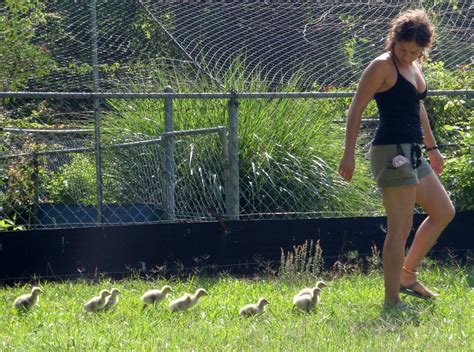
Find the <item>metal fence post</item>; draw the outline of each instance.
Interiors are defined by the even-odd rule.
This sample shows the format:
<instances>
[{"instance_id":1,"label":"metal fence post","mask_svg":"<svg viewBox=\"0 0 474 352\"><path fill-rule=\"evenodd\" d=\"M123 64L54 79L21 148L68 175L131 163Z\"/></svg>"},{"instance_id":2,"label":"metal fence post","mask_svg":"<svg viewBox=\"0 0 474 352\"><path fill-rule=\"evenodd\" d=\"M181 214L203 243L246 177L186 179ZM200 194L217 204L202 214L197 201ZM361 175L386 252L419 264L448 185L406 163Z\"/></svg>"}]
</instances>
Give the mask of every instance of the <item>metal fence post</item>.
<instances>
[{"instance_id":1,"label":"metal fence post","mask_svg":"<svg viewBox=\"0 0 474 352\"><path fill-rule=\"evenodd\" d=\"M39 168L39 164L38 155L35 149L32 153L32 160L33 172L32 176L33 188L33 194L32 215L33 219L30 219L29 224L30 226L33 225L32 227L36 226L39 222L38 214L39 208L39 189L40 185Z\"/></svg>"},{"instance_id":2,"label":"metal fence post","mask_svg":"<svg viewBox=\"0 0 474 352\"><path fill-rule=\"evenodd\" d=\"M94 97L94 109L95 131L95 148L96 170L97 202L97 215L96 222L98 226L103 223L103 197L102 174L101 144L100 127L100 100L98 97ZM97 34L97 4L96 0L91 0L91 19L92 31L91 35L92 47L92 57L93 79L93 92L97 93L99 90L98 55Z\"/></svg>"},{"instance_id":3,"label":"metal fence post","mask_svg":"<svg viewBox=\"0 0 474 352\"><path fill-rule=\"evenodd\" d=\"M229 162L228 183L228 187L226 197L226 218L229 220L239 220L239 139L238 141L239 133L238 103L235 91L230 91L232 95L228 103L229 125L229 137L228 150Z\"/></svg>"},{"instance_id":4,"label":"metal fence post","mask_svg":"<svg viewBox=\"0 0 474 352\"><path fill-rule=\"evenodd\" d=\"M164 205L166 220L175 220L176 217L175 212L175 171L174 148L174 135L163 134L163 143L164 159L163 169L164 183L163 187ZM173 105L172 97L166 97L164 100L165 124L165 132L174 132ZM173 89L168 85L164 90L165 93L173 93Z\"/></svg>"},{"instance_id":5,"label":"metal fence post","mask_svg":"<svg viewBox=\"0 0 474 352\"><path fill-rule=\"evenodd\" d=\"M219 131L219 137L221 144L222 151L223 167L224 195L226 203L224 205L227 213L228 206L227 201L230 190L229 174L229 163L228 132L228 128L224 128Z\"/></svg>"}]
</instances>

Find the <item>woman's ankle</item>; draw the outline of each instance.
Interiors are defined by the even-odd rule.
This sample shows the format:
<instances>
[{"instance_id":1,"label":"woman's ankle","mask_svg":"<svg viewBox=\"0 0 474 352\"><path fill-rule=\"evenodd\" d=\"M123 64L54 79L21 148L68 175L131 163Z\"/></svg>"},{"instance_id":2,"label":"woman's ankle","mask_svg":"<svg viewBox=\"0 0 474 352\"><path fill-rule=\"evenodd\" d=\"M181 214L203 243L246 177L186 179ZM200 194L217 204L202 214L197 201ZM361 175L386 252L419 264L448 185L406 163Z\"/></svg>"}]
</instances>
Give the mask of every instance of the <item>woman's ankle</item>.
<instances>
[{"instance_id":1,"label":"woman's ankle","mask_svg":"<svg viewBox=\"0 0 474 352\"><path fill-rule=\"evenodd\" d=\"M417 276L418 272L414 270L410 269L405 266L403 266L402 271L400 277L400 284L404 286L416 283L417 281Z\"/></svg>"},{"instance_id":2,"label":"woman's ankle","mask_svg":"<svg viewBox=\"0 0 474 352\"><path fill-rule=\"evenodd\" d=\"M402 268L402 274L414 276L416 277L418 275L418 271L417 273L416 268L411 268L405 265L403 265Z\"/></svg>"},{"instance_id":3,"label":"woman's ankle","mask_svg":"<svg viewBox=\"0 0 474 352\"><path fill-rule=\"evenodd\" d=\"M397 290L396 294L391 295L385 294L384 301L385 304L389 304L394 305L398 304L401 302L402 302L398 291Z\"/></svg>"}]
</instances>

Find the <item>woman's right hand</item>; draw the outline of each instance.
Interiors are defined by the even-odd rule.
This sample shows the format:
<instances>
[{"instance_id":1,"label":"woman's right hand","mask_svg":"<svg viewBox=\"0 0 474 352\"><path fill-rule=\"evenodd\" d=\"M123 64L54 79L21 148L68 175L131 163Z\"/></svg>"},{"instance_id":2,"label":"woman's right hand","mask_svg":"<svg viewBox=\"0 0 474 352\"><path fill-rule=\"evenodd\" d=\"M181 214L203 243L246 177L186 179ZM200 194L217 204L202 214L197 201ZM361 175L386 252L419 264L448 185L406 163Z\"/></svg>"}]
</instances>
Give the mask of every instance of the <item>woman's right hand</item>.
<instances>
[{"instance_id":1,"label":"woman's right hand","mask_svg":"<svg viewBox=\"0 0 474 352\"><path fill-rule=\"evenodd\" d=\"M339 169L339 174L345 181L350 182L353 176L353 175L355 168L355 156L344 155L343 156L340 162Z\"/></svg>"}]
</instances>

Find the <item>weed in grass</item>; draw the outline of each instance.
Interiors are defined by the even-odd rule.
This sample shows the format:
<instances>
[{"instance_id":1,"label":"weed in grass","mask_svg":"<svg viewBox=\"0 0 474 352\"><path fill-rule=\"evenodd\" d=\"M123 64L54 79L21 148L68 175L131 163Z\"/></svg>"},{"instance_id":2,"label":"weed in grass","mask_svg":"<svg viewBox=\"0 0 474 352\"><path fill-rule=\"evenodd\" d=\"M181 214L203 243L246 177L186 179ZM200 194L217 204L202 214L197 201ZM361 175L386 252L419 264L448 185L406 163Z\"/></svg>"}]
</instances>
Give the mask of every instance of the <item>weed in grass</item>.
<instances>
[{"instance_id":1,"label":"weed in grass","mask_svg":"<svg viewBox=\"0 0 474 352\"><path fill-rule=\"evenodd\" d=\"M260 255L254 255L253 258L254 263L256 264L257 272L264 277L273 277L277 275L278 274L278 270L274 269L274 267L271 261L263 259Z\"/></svg>"},{"instance_id":2,"label":"weed in grass","mask_svg":"<svg viewBox=\"0 0 474 352\"><path fill-rule=\"evenodd\" d=\"M360 272L362 265L362 261L357 250L353 250L351 251L347 251L344 256L345 257L344 266L345 273L356 273Z\"/></svg>"},{"instance_id":3,"label":"weed in grass","mask_svg":"<svg viewBox=\"0 0 474 352\"><path fill-rule=\"evenodd\" d=\"M356 261L348 260L340 259L342 260L338 260L333 264L331 274L332 272L333 277L339 277L341 276L355 274L360 273L360 264L358 260Z\"/></svg>"},{"instance_id":4,"label":"weed in grass","mask_svg":"<svg viewBox=\"0 0 474 352\"><path fill-rule=\"evenodd\" d=\"M375 243L374 242L371 246L371 256L367 256L366 259L368 269L369 273L371 271L378 271L381 269L382 265L381 251L378 249Z\"/></svg>"},{"instance_id":5,"label":"weed in grass","mask_svg":"<svg viewBox=\"0 0 474 352\"><path fill-rule=\"evenodd\" d=\"M322 255L322 250L319 243L319 240L315 242L312 240L307 240L301 245L293 246L293 250L286 253L281 248L281 257L280 262L279 277L287 279L293 278L299 278L310 279L317 278L321 273L324 262Z\"/></svg>"}]
</instances>

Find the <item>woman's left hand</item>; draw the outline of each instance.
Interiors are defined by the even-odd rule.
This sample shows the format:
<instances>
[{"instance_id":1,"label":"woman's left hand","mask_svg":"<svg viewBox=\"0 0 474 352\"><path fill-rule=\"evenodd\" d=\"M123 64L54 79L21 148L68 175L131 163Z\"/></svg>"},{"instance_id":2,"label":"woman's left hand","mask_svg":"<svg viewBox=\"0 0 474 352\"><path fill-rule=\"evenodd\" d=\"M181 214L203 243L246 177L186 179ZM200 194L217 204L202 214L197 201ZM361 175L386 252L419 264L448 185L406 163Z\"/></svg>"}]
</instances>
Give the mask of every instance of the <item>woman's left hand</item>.
<instances>
[{"instance_id":1,"label":"woman's left hand","mask_svg":"<svg viewBox=\"0 0 474 352\"><path fill-rule=\"evenodd\" d=\"M438 149L433 149L435 150L428 151L427 154L429 158L431 166L437 175L440 175L444 167L444 163L443 158L441 154Z\"/></svg>"}]
</instances>

